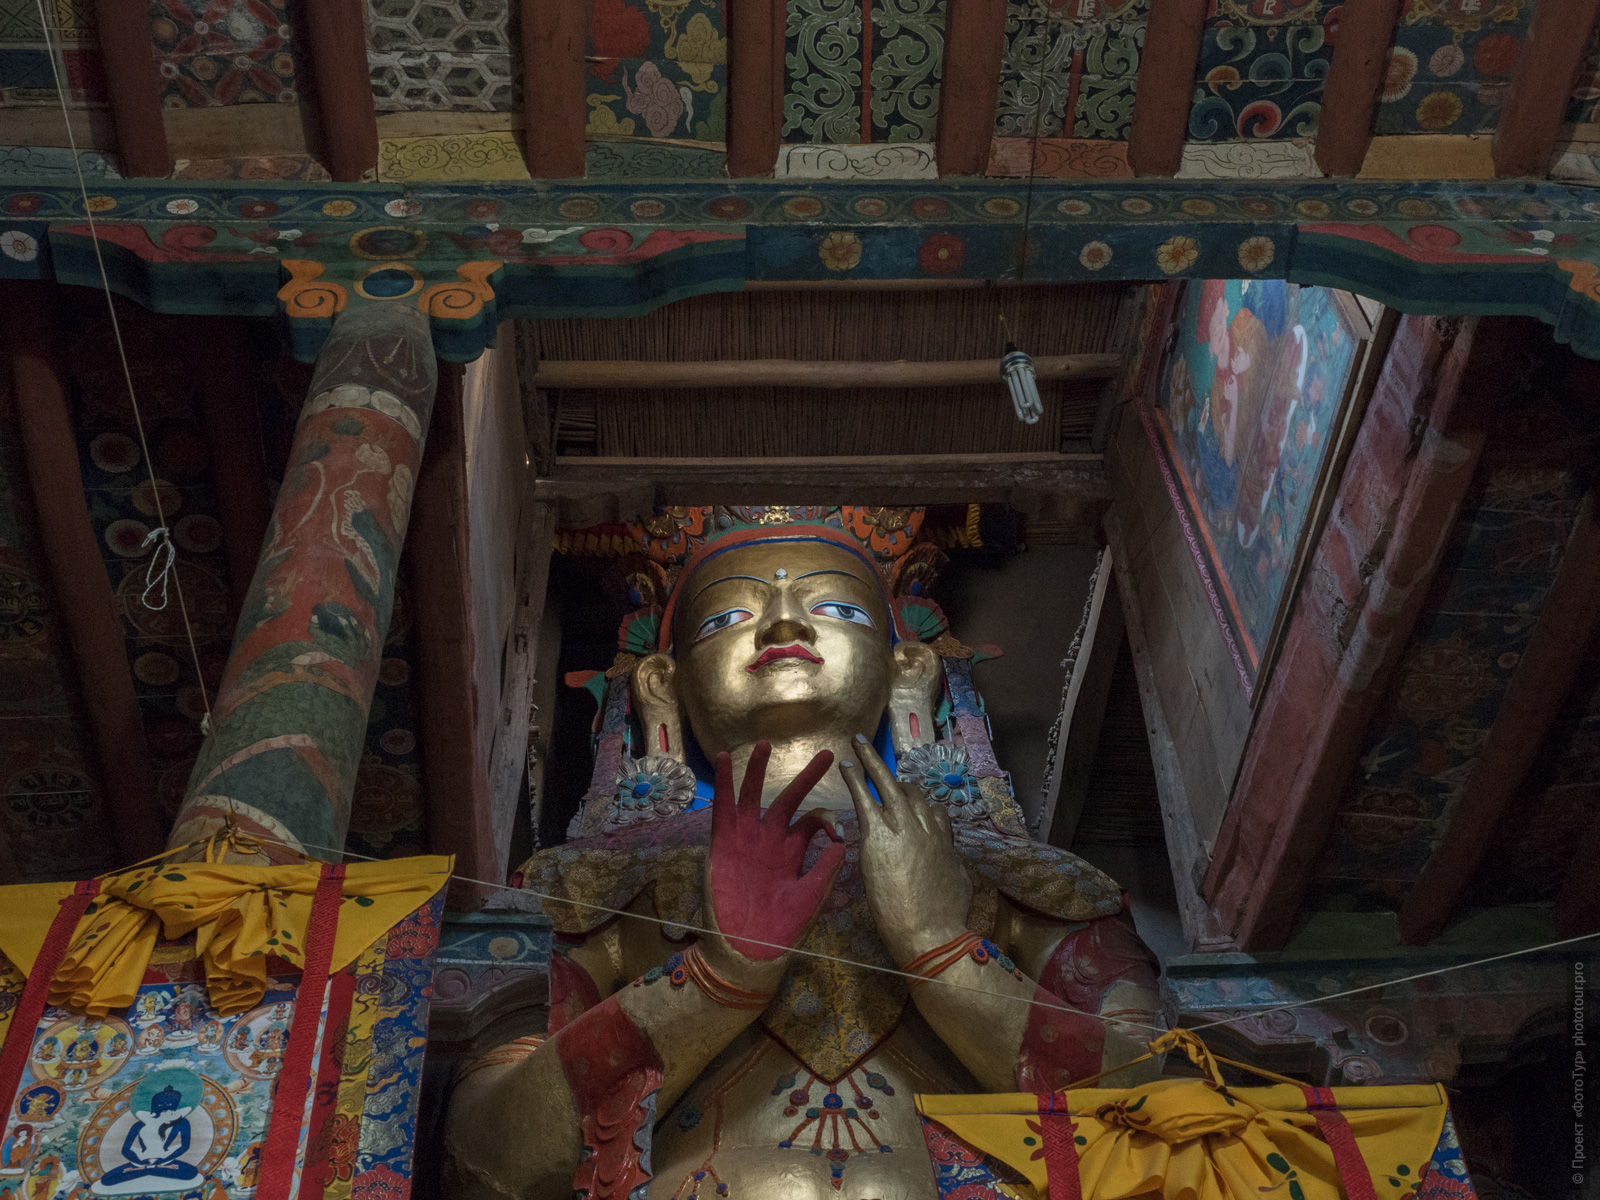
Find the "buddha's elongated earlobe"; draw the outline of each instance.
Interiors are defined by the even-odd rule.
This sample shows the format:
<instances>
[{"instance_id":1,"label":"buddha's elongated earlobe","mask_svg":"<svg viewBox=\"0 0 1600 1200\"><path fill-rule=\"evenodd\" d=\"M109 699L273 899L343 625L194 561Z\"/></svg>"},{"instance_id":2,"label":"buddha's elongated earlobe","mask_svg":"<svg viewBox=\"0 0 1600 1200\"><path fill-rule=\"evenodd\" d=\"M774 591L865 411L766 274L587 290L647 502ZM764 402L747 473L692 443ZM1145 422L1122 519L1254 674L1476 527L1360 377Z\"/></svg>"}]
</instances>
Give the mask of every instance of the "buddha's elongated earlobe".
<instances>
[{"instance_id":1,"label":"buddha's elongated earlobe","mask_svg":"<svg viewBox=\"0 0 1600 1200\"><path fill-rule=\"evenodd\" d=\"M937 741L934 717L943 688L943 669L939 654L930 646L922 642L900 641L894 649L894 669L889 707L893 740L897 754L915 745Z\"/></svg>"},{"instance_id":2,"label":"buddha's elongated earlobe","mask_svg":"<svg viewBox=\"0 0 1600 1200\"><path fill-rule=\"evenodd\" d=\"M681 762L686 761L681 715L675 678L676 665L672 657L664 653L655 653L644 658L634 665L631 680L631 691L634 708L644 731L644 746L638 751L641 755L664 755Z\"/></svg>"}]
</instances>

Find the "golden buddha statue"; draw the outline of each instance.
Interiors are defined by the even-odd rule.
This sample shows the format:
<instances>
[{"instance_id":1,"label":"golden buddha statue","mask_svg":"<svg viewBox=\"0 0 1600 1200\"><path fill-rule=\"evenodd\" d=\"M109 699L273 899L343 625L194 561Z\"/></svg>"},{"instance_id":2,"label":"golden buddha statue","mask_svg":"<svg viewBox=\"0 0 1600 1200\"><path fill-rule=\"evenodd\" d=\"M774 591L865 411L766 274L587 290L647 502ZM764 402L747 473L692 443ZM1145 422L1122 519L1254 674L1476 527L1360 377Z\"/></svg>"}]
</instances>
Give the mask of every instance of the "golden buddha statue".
<instances>
[{"instance_id":1,"label":"golden buddha statue","mask_svg":"<svg viewBox=\"0 0 1600 1200\"><path fill-rule=\"evenodd\" d=\"M824 524L759 525L707 541L683 566L660 617L656 651L632 664L631 711L652 754L645 784L591 800L571 842L537 854L524 869L526 885L542 892L558 933L549 1035L512 1042L474 1064L456 1086L446 1133L447 1195L488 1200L554 1197L794 1200L829 1197L933 1200L946 1193L914 1107L914 1093L1048 1091L1140 1056L1153 1026L1155 971L1112 882L1074 856L1028 839L1015 814L979 800L958 755L931 756L946 688L941 653L912 634L872 551L848 531ZM716 763L709 812L683 787L665 803L649 795L667 774L689 782L696 747ZM885 757L934 762L934 792L897 779Z\"/></svg>"}]
</instances>

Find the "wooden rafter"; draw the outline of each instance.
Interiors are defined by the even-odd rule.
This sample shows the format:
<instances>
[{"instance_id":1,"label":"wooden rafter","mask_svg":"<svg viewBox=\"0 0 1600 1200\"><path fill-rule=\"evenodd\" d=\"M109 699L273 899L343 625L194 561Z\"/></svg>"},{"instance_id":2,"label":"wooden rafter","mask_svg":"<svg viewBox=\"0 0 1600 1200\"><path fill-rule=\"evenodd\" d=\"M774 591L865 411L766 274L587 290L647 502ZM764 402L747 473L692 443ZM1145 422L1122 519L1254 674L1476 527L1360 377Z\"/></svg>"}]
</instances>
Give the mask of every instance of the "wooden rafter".
<instances>
[{"instance_id":1,"label":"wooden rafter","mask_svg":"<svg viewBox=\"0 0 1600 1200\"><path fill-rule=\"evenodd\" d=\"M1523 43L1493 140L1493 156L1497 177L1528 176L1542 178L1547 174L1573 85L1588 40L1583 32L1593 28L1600 9L1600 0L1541 0L1534 8L1527 39Z\"/></svg>"},{"instance_id":2,"label":"wooden rafter","mask_svg":"<svg viewBox=\"0 0 1600 1200\"><path fill-rule=\"evenodd\" d=\"M76 667L85 713L98 762L101 789L119 849L127 861L142 858L160 849L160 823L155 777L130 667L119 608L91 521L58 350L54 338L49 292L31 285L11 284L4 297L16 406L31 491L51 580Z\"/></svg>"},{"instance_id":3,"label":"wooden rafter","mask_svg":"<svg viewBox=\"0 0 1600 1200\"><path fill-rule=\"evenodd\" d=\"M1314 154L1317 165L1329 175L1354 176L1359 172L1372 138L1372 126L1401 0L1367 0L1362 4L1346 4L1342 9L1322 105Z\"/></svg>"},{"instance_id":4,"label":"wooden rafter","mask_svg":"<svg viewBox=\"0 0 1600 1200\"><path fill-rule=\"evenodd\" d=\"M1403 938L1414 944L1430 941L1443 929L1491 847L1503 819L1518 796L1555 719L1587 660L1584 651L1600 624L1600 520L1593 491L1580 508L1559 569L1530 639L1518 662L1473 770L1450 816L1449 825L1400 911ZM1594 863L1579 862L1576 869L1593 874Z\"/></svg>"},{"instance_id":5,"label":"wooden rafter","mask_svg":"<svg viewBox=\"0 0 1600 1200\"><path fill-rule=\"evenodd\" d=\"M143 178L164 177L171 173L174 163L165 130L161 100L162 84L152 47L148 8L122 0L95 0L96 31L116 135L118 165L122 176Z\"/></svg>"},{"instance_id":6,"label":"wooden rafter","mask_svg":"<svg viewBox=\"0 0 1600 1200\"><path fill-rule=\"evenodd\" d=\"M358 182L378 167L378 142L375 104L371 87L366 42L363 0L317 0L303 6L308 33L316 88L316 106L321 128L323 161L335 182Z\"/></svg>"},{"instance_id":7,"label":"wooden rafter","mask_svg":"<svg viewBox=\"0 0 1600 1200\"><path fill-rule=\"evenodd\" d=\"M765 176L773 173L781 142L784 77L784 28L786 7L782 0L746 0L727 7L729 50L727 73L729 106L726 139L727 172L734 178Z\"/></svg>"},{"instance_id":8,"label":"wooden rafter","mask_svg":"<svg viewBox=\"0 0 1600 1200\"><path fill-rule=\"evenodd\" d=\"M1181 164L1208 0L1166 0L1152 5L1137 80L1128 147L1128 161L1135 174L1175 176Z\"/></svg>"},{"instance_id":9,"label":"wooden rafter","mask_svg":"<svg viewBox=\"0 0 1600 1200\"><path fill-rule=\"evenodd\" d=\"M858 388L950 387L994 383L1000 379L998 359L951 361L860 361L749 359L693 362L601 360L583 361L541 360L533 376L533 385L545 389L576 388L609 389L751 387ZM1041 381L1112 378L1121 368L1121 357L1114 354L1079 354L1035 357L1036 377Z\"/></svg>"},{"instance_id":10,"label":"wooden rafter","mask_svg":"<svg viewBox=\"0 0 1600 1200\"><path fill-rule=\"evenodd\" d=\"M936 158L941 176L985 174L993 134L1003 57L1007 0L956 0L947 6L943 75L937 134Z\"/></svg>"},{"instance_id":11,"label":"wooden rafter","mask_svg":"<svg viewBox=\"0 0 1600 1200\"><path fill-rule=\"evenodd\" d=\"M521 0L521 38L522 52L525 165L533 178L581 178L585 172L586 130L585 93L586 5L568 0Z\"/></svg>"}]
</instances>

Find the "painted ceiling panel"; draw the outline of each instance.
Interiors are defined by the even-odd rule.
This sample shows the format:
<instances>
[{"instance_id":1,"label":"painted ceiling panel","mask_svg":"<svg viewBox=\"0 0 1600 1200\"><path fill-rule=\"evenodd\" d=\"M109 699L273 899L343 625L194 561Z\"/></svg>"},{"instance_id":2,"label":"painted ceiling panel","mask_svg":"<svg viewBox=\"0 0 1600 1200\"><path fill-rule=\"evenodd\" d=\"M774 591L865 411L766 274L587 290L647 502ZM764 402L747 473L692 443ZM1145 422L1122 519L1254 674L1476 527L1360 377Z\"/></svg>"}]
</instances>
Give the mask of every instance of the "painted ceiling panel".
<instances>
[{"instance_id":1,"label":"painted ceiling panel","mask_svg":"<svg viewBox=\"0 0 1600 1200\"><path fill-rule=\"evenodd\" d=\"M513 6L498 0L370 0L367 27L368 57L376 106L380 112L406 110L512 112L520 89L511 54L513 32L508 25Z\"/></svg>"},{"instance_id":2,"label":"painted ceiling panel","mask_svg":"<svg viewBox=\"0 0 1600 1200\"><path fill-rule=\"evenodd\" d=\"M1464 134L1490 132L1496 127L1512 73L1527 33L1533 5L1526 0L1485 0L1406 0L1390 54L1375 125L1377 134Z\"/></svg>"},{"instance_id":3,"label":"painted ceiling panel","mask_svg":"<svg viewBox=\"0 0 1600 1200\"><path fill-rule=\"evenodd\" d=\"M784 142L848 144L931 141L935 134L942 76L945 0L789 0L787 7L783 136Z\"/></svg>"},{"instance_id":4,"label":"painted ceiling panel","mask_svg":"<svg viewBox=\"0 0 1600 1200\"><path fill-rule=\"evenodd\" d=\"M1136 78L1144 40L1148 11L1146 0L1117 4L1101 0L1073 0L1059 4L1013 0L1009 7L996 117L996 138L1062 137L1104 140L1125 140L1131 119Z\"/></svg>"},{"instance_id":5,"label":"painted ceiling panel","mask_svg":"<svg viewBox=\"0 0 1600 1200\"><path fill-rule=\"evenodd\" d=\"M57 106L60 101L35 0L0 0L0 107ZM96 42L93 0L51 0L53 21L52 40L60 52L71 108L104 104L106 97L102 65Z\"/></svg>"},{"instance_id":6,"label":"painted ceiling panel","mask_svg":"<svg viewBox=\"0 0 1600 1200\"><path fill-rule=\"evenodd\" d=\"M1188 135L1195 142L1309 138L1315 135L1332 47L1329 25L1337 9L1319 0L1214 0L1203 36Z\"/></svg>"},{"instance_id":7,"label":"painted ceiling panel","mask_svg":"<svg viewBox=\"0 0 1600 1200\"><path fill-rule=\"evenodd\" d=\"M296 42L287 0L150 0L151 31L163 84L162 102L169 107L211 107L250 103L296 103L305 84L296 67Z\"/></svg>"},{"instance_id":8,"label":"painted ceiling panel","mask_svg":"<svg viewBox=\"0 0 1600 1200\"><path fill-rule=\"evenodd\" d=\"M723 174L727 111L727 45L722 0L595 0L589 6L587 74L586 78L588 173L594 178L617 179L717 177Z\"/></svg>"}]
</instances>

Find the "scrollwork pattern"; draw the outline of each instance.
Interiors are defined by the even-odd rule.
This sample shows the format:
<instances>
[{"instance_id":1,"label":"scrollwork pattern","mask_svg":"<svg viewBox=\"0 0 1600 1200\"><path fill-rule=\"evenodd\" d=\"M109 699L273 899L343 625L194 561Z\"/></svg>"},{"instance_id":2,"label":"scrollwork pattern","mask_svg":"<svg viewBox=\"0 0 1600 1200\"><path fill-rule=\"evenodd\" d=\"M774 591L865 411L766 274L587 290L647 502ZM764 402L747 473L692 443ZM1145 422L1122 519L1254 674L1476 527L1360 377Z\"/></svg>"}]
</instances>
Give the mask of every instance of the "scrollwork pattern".
<instances>
[{"instance_id":1,"label":"scrollwork pattern","mask_svg":"<svg viewBox=\"0 0 1600 1200\"><path fill-rule=\"evenodd\" d=\"M783 138L790 141L851 142L860 141L862 65L862 15L858 0L790 0L786 25L786 72L788 77L784 102Z\"/></svg>"},{"instance_id":2,"label":"scrollwork pattern","mask_svg":"<svg viewBox=\"0 0 1600 1200\"><path fill-rule=\"evenodd\" d=\"M871 10L875 46L880 47L873 57L870 74L872 90L870 110L873 141L924 141L933 139L939 104L944 25L943 4L936 0L876 0Z\"/></svg>"},{"instance_id":3,"label":"scrollwork pattern","mask_svg":"<svg viewBox=\"0 0 1600 1200\"><path fill-rule=\"evenodd\" d=\"M1011 137L1060 136L1063 131L1066 104L1070 87L1074 40L1070 29L1059 22L1024 20L1012 15L1006 20L1006 40L997 108L996 136ZM1035 131L1035 114L1039 125Z\"/></svg>"}]
</instances>

